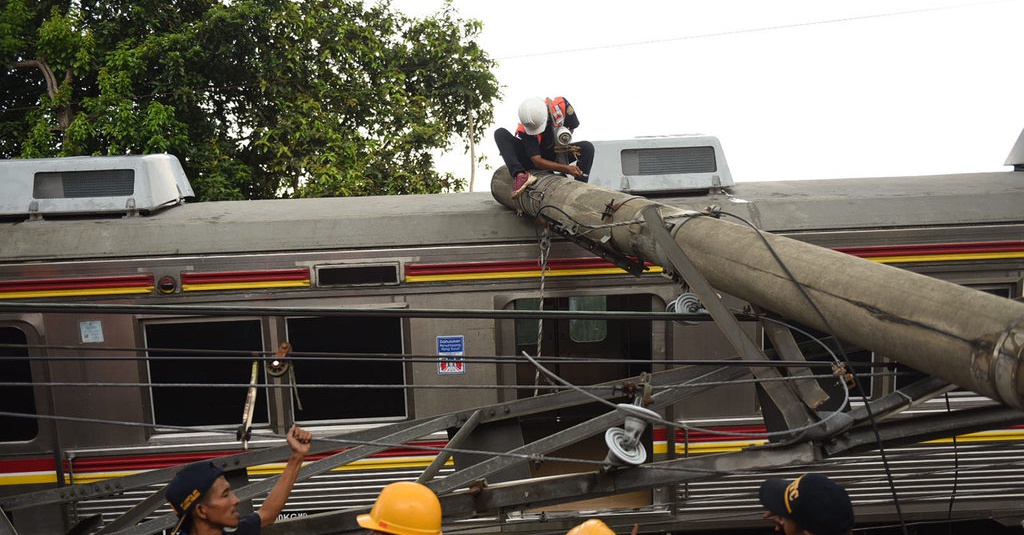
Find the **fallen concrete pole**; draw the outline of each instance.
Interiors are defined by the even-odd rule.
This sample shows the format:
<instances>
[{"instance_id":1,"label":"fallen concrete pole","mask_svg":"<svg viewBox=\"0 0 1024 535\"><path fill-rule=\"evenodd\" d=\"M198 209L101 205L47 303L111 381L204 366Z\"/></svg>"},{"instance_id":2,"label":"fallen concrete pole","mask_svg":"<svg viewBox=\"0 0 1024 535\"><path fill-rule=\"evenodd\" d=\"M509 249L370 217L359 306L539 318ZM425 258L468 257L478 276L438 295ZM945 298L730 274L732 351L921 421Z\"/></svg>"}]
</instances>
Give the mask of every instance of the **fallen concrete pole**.
<instances>
[{"instance_id":1,"label":"fallen concrete pole","mask_svg":"<svg viewBox=\"0 0 1024 535\"><path fill-rule=\"evenodd\" d=\"M671 266L665 253L658 248L641 213L645 207L656 205L675 241L714 288L821 331L832 332L839 338L1018 409L1024 408L1024 304L965 287L780 236L769 234L738 224L543 172L528 193L511 200L511 178L503 166L495 174L490 185L494 199L512 210L543 219L582 235L603 249L622 255L635 256L667 268Z\"/></svg>"}]
</instances>

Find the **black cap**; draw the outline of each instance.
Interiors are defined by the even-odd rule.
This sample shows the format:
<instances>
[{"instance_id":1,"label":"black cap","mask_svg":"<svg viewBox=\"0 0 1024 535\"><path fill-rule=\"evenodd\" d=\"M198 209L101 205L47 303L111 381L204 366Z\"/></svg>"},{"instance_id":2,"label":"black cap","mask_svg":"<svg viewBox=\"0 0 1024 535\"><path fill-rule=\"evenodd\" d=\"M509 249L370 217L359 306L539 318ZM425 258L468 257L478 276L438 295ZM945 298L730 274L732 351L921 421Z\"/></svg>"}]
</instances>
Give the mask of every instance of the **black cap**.
<instances>
[{"instance_id":1,"label":"black cap","mask_svg":"<svg viewBox=\"0 0 1024 535\"><path fill-rule=\"evenodd\" d=\"M760 501L767 510L778 516L791 519L805 529L816 535L842 535L847 533L854 527L854 516L851 501L845 489L822 474L809 473L791 481L775 478L768 479L760 486L759 497Z\"/></svg>"},{"instance_id":2,"label":"black cap","mask_svg":"<svg viewBox=\"0 0 1024 535\"><path fill-rule=\"evenodd\" d=\"M173 532L177 532L190 512L219 477L223 474L222 470L209 461L203 461L188 465L176 474L166 488L165 496L179 518L179 523Z\"/></svg>"}]
</instances>

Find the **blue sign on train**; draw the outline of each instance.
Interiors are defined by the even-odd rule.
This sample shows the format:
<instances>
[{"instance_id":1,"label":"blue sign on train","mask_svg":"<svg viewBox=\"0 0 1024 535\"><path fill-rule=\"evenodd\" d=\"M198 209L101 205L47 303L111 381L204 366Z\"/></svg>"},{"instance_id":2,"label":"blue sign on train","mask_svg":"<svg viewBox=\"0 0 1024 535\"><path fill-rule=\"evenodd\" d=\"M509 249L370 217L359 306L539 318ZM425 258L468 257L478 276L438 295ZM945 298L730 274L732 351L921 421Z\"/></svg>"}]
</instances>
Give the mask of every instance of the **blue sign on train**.
<instances>
[{"instance_id":1,"label":"blue sign on train","mask_svg":"<svg viewBox=\"0 0 1024 535\"><path fill-rule=\"evenodd\" d=\"M455 335L451 336L437 336L438 372L439 375L455 374L465 374L465 364L464 359L465 349L464 336L460 335Z\"/></svg>"}]
</instances>

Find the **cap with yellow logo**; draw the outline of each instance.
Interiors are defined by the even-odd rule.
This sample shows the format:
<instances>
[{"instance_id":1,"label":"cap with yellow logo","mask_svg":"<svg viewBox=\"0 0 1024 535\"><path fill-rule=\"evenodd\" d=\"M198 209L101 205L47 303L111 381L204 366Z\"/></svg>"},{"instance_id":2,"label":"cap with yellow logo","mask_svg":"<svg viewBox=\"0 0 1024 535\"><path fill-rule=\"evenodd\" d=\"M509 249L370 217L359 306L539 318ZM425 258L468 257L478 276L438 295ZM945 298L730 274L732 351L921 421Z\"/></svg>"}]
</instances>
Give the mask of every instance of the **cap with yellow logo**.
<instances>
[{"instance_id":1,"label":"cap with yellow logo","mask_svg":"<svg viewBox=\"0 0 1024 535\"><path fill-rule=\"evenodd\" d=\"M175 533L184 525L189 513L213 484L215 480L223 474L222 470L209 461L204 461L188 465L176 474L165 490L165 496L179 518L178 526L174 529Z\"/></svg>"},{"instance_id":2,"label":"cap with yellow logo","mask_svg":"<svg viewBox=\"0 0 1024 535\"><path fill-rule=\"evenodd\" d=\"M802 528L816 535L842 535L847 533L854 527L854 515L851 501L845 489L822 474L810 473L791 481L775 478L768 479L760 486L759 499L763 506L775 515L793 520Z\"/></svg>"}]
</instances>

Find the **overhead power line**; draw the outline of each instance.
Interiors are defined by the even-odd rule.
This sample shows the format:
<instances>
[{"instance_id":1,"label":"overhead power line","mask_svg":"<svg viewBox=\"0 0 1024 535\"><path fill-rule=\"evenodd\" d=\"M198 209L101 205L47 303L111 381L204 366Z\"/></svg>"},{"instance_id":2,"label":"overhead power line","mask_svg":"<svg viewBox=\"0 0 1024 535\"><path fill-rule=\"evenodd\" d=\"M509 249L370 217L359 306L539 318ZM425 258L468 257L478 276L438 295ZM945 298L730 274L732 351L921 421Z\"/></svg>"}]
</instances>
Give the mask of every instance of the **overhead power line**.
<instances>
[{"instance_id":1,"label":"overhead power line","mask_svg":"<svg viewBox=\"0 0 1024 535\"><path fill-rule=\"evenodd\" d=\"M836 18L757 27L664 38L566 49L550 50L539 52L513 55L495 58L499 61L559 55L662 44L684 41L746 34L761 33L806 27L910 15L1012 2L1018 2L1022 0L992 0L994 1L941 6L901 11L894 11L866 15Z\"/></svg>"}]
</instances>

